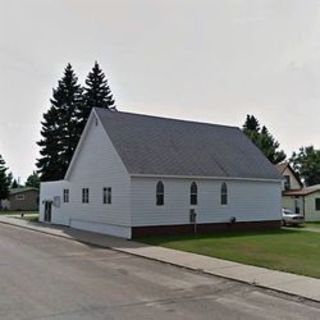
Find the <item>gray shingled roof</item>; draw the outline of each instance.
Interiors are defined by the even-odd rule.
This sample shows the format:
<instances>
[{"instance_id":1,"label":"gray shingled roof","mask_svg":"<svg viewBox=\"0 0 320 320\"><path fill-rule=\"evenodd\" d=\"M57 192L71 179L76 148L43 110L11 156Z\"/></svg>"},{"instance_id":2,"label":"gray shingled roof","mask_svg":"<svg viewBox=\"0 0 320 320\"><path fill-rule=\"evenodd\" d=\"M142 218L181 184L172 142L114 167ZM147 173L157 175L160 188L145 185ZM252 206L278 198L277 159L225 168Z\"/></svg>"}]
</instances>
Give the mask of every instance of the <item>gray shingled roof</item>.
<instances>
[{"instance_id":1,"label":"gray shingled roof","mask_svg":"<svg viewBox=\"0 0 320 320\"><path fill-rule=\"evenodd\" d=\"M218 177L253 178L264 179L282 179L275 168L252 142L243 134L239 128L219 125L178 120L121 112L109 111L104 109L94 108L113 144L127 169L130 174L166 175L183 176Z\"/></svg>"}]
</instances>

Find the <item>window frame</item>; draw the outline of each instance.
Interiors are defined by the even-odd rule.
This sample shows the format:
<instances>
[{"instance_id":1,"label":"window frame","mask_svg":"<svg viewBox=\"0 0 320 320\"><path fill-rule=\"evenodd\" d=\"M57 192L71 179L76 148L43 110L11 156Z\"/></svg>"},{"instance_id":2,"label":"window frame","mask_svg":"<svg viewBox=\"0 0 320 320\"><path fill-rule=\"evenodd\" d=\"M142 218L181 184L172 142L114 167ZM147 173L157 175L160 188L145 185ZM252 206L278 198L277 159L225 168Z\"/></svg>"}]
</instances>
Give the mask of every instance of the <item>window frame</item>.
<instances>
[{"instance_id":1,"label":"window frame","mask_svg":"<svg viewBox=\"0 0 320 320\"><path fill-rule=\"evenodd\" d=\"M226 183L227 182L223 182L221 185L220 190L220 202L221 206L227 206L228 204L228 187Z\"/></svg>"},{"instance_id":2,"label":"window frame","mask_svg":"<svg viewBox=\"0 0 320 320\"><path fill-rule=\"evenodd\" d=\"M301 208L300 206L301 202L301 198L300 200L299 196L295 196L294 203L294 211L296 214L300 214L301 212Z\"/></svg>"},{"instance_id":3,"label":"window frame","mask_svg":"<svg viewBox=\"0 0 320 320\"><path fill-rule=\"evenodd\" d=\"M112 188L110 187L104 187L103 190L103 204L112 204Z\"/></svg>"},{"instance_id":4,"label":"window frame","mask_svg":"<svg viewBox=\"0 0 320 320\"><path fill-rule=\"evenodd\" d=\"M164 206L164 184L161 180L157 182L156 187L156 205L159 206Z\"/></svg>"},{"instance_id":5,"label":"window frame","mask_svg":"<svg viewBox=\"0 0 320 320\"><path fill-rule=\"evenodd\" d=\"M315 211L320 211L320 198L315 198Z\"/></svg>"},{"instance_id":6,"label":"window frame","mask_svg":"<svg viewBox=\"0 0 320 320\"><path fill-rule=\"evenodd\" d=\"M291 188L291 179L290 175L284 175L284 189L286 190L290 190Z\"/></svg>"},{"instance_id":7,"label":"window frame","mask_svg":"<svg viewBox=\"0 0 320 320\"><path fill-rule=\"evenodd\" d=\"M84 204L88 204L89 202L89 188L85 187L87 188L82 188L82 203Z\"/></svg>"},{"instance_id":8,"label":"window frame","mask_svg":"<svg viewBox=\"0 0 320 320\"><path fill-rule=\"evenodd\" d=\"M198 188L197 183L193 181L190 186L190 204L191 206L195 206L198 205Z\"/></svg>"},{"instance_id":9,"label":"window frame","mask_svg":"<svg viewBox=\"0 0 320 320\"><path fill-rule=\"evenodd\" d=\"M65 203L69 203L70 201L70 190L68 189L63 189L63 202Z\"/></svg>"}]
</instances>

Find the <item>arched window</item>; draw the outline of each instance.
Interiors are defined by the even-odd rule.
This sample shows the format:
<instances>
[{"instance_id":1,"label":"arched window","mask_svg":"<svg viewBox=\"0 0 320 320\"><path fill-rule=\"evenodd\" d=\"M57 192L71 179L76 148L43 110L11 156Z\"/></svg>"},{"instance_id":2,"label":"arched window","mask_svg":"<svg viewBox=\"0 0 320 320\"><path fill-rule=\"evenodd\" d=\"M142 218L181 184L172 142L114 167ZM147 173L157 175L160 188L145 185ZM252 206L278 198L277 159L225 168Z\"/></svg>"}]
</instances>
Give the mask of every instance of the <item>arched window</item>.
<instances>
[{"instance_id":1,"label":"arched window","mask_svg":"<svg viewBox=\"0 0 320 320\"><path fill-rule=\"evenodd\" d=\"M190 205L197 205L198 201L197 197L198 195L197 184L194 182L192 182L190 189Z\"/></svg>"},{"instance_id":2,"label":"arched window","mask_svg":"<svg viewBox=\"0 0 320 320\"><path fill-rule=\"evenodd\" d=\"M228 192L226 183L222 183L221 188L221 205L227 205L228 201Z\"/></svg>"},{"instance_id":3,"label":"arched window","mask_svg":"<svg viewBox=\"0 0 320 320\"><path fill-rule=\"evenodd\" d=\"M161 206L164 205L164 185L162 181L159 181L156 186L156 204L157 206Z\"/></svg>"}]
</instances>

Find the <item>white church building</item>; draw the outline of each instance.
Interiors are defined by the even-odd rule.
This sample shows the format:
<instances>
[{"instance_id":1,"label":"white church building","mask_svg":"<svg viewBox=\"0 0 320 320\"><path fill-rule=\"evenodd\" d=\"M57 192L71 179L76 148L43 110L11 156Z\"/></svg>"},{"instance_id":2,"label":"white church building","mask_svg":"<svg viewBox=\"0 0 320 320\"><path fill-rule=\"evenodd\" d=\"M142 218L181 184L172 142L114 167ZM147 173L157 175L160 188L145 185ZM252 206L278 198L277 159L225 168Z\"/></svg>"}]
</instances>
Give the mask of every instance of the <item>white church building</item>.
<instances>
[{"instance_id":1,"label":"white church building","mask_svg":"<svg viewBox=\"0 0 320 320\"><path fill-rule=\"evenodd\" d=\"M226 126L171 119L94 108L90 116L65 177L62 181L47 182L41 183L40 198L40 221L127 238L149 235L203 232L212 232L223 229L274 228L280 227L281 213L281 177L275 168L254 144L243 134L239 128Z\"/></svg>"}]
</instances>

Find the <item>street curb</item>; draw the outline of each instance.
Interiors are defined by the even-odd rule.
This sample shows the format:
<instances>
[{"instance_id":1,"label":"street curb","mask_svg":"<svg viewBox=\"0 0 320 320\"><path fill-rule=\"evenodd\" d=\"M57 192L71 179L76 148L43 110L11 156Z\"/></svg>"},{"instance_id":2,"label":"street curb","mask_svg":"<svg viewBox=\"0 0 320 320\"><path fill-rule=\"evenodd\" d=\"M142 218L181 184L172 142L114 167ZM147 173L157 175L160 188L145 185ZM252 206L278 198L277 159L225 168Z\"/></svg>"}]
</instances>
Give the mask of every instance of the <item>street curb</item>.
<instances>
[{"instance_id":1,"label":"street curb","mask_svg":"<svg viewBox=\"0 0 320 320\"><path fill-rule=\"evenodd\" d=\"M240 283L271 291L297 298L301 301L309 301L319 303L320 300L315 299L296 294L279 289L273 288L243 280L233 278L221 275L216 274L212 272L207 271L203 269L195 268L186 266L171 262L166 261L156 258L150 257L135 253L130 252L113 247L105 245L101 245L87 241L79 240L75 238L57 234L32 228L33 227L24 226L6 221L1 221L0 219L0 223L40 233L55 237L61 238L75 242L77 242L92 246L92 247L109 249L113 251L123 253L137 257L143 258L152 261L156 261L165 264L170 265L184 269L193 271L223 279ZM269 270L278 271L271 269L266 269ZM33 222L28 222L31 224Z\"/></svg>"}]
</instances>

